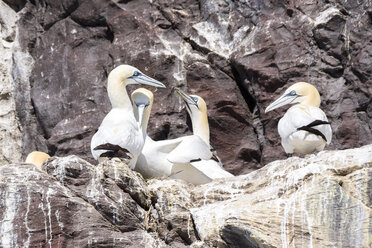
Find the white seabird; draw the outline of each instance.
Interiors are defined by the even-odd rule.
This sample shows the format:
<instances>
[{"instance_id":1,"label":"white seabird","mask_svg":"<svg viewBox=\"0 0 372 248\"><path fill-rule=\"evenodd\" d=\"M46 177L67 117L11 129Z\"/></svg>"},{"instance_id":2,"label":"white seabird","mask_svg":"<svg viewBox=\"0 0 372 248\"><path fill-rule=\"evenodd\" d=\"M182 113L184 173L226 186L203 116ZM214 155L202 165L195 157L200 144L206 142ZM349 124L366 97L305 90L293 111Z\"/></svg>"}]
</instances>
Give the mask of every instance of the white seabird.
<instances>
[{"instance_id":1,"label":"white seabird","mask_svg":"<svg viewBox=\"0 0 372 248\"><path fill-rule=\"evenodd\" d=\"M216 178L233 176L231 174L223 170L216 161L212 160L214 156L210 149L210 147L200 136L196 134L169 140L155 141L146 135L146 131L153 101L153 94L149 91L145 89L138 89L132 93L132 98L135 108L135 113L143 113L143 118L138 114L138 120L140 120L142 129L145 136L145 145L138 159L135 169L148 178L166 176L176 179L181 179L196 185L207 183ZM208 130L208 136L203 135L209 139L209 128L202 127L203 130ZM199 119L191 118L192 122L199 122Z\"/></svg>"},{"instance_id":2,"label":"white seabird","mask_svg":"<svg viewBox=\"0 0 372 248\"><path fill-rule=\"evenodd\" d=\"M178 88L175 88L177 93L181 96L185 103L187 111L190 116L193 130L193 134L200 137L208 147L212 151L212 148L210 144L210 135L208 119L207 112L207 106L204 100L200 96L194 95L189 95L184 92ZM224 170L222 166L222 163L216 153L212 152L212 157L208 159L202 159L199 161L192 162L191 165L199 170L212 179L220 178L225 177L233 177L234 175ZM177 167L181 167L181 165L173 167L173 171L177 169ZM174 175L177 177L178 173Z\"/></svg>"},{"instance_id":3,"label":"white seabird","mask_svg":"<svg viewBox=\"0 0 372 248\"><path fill-rule=\"evenodd\" d=\"M284 94L268 106L265 111L266 113L284 105L297 103L290 108L280 120L278 124L278 131L281 138L281 142L285 152L290 154L295 152L305 154L321 151L324 149L325 145L330 143L332 138L332 131L325 113L319 108L320 104L320 95L316 88L311 84L304 82L300 82L294 84L285 91Z\"/></svg>"},{"instance_id":4,"label":"white seabird","mask_svg":"<svg viewBox=\"0 0 372 248\"><path fill-rule=\"evenodd\" d=\"M91 150L93 157L97 160L101 157L116 157L129 160L128 164L130 168L134 168L139 154L140 154L144 144L143 135L134 116L132 104L126 90L126 86L130 84L140 84L149 85L157 87L166 87L161 83L145 75L140 71L134 67L127 65L120 65L111 71L108 77L108 84L107 88L108 94L112 107L111 111L106 115L97 131L92 138L91 143Z\"/></svg>"}]
</instances>

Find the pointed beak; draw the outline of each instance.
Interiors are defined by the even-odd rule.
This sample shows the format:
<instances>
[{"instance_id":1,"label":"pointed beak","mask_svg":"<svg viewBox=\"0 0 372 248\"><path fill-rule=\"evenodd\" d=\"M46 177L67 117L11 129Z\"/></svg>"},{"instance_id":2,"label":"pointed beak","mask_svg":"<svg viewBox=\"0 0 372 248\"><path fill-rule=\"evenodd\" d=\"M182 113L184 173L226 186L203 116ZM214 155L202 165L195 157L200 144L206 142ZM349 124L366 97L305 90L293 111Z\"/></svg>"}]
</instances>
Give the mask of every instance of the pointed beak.
<instances>
[{"instance_id":1,"label":"pointed beak","mask_svg":"<svg viewBox=\"0 0 372 248\"><path fill-rule=\"evenodd\" d=\"M292 96L285 94L284 94L268 106L267 107L265 110L265 114L266 113L282 106L292 103L298 96L299 95Z\"/></svg>"},{"instance_id":2,"label":"pointed beak","mask_svg":"<svg viewBox=\"0 0 372 248\"><path fill-rule=\"evenodd\" d=\"M156 80L141 73L141 74L135 77L133 77L133 79L136 83L140 84L153 86L155 87L166 88L166 86L162 83Z\"/></svg>"},{"instance_id":3,"label":"pointed beak","mask_svg":"<svg viewBox=\"0 0 372 248\"><path fill-rule=\"evenodd\" d=\"M183 100L184 100L187 105L190 104L194 105L198 106L197 105L191 97L192 96L190 96L180 89L176 87L175 88L176 93L180 95Z\"/></svg>"}]
</instances>

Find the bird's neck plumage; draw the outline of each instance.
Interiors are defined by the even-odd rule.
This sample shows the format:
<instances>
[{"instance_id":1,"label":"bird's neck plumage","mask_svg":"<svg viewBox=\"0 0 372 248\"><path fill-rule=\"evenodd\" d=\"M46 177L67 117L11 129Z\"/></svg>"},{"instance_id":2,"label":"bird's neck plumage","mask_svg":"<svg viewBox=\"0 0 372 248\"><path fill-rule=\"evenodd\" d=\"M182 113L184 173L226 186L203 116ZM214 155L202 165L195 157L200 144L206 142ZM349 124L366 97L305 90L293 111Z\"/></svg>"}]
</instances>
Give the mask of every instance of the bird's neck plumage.
<instances>
[{"instance_id":1,"label":"bird's neck plumage","mask_svg":"<svg viewBox=\"0 0 372 248\"><path fill-rule=\"evenodd\" d=\"M303 101L299 102L302 104L310 106L319 107L321 102L319 92L313 87L314 88L310 88L306 93L307 93L304 98Z\"/></svg>"},{"instance_id":2,"label":"bird's neck plumage","mask_svg":"<svg viewBox=\"0 0 372 248\"><path fill-rule=\"evenodd\" d=\"M142 131L144 138L147 136L147 131L148 123L151 111L151 104L145 111L142 121L141 126Z\"/></svg>"},{"instance_id":3,"label":"bird's neck plumage","mask_svg":"<svg viewBox=\"0 0 372 248\"><path fill-rule=\"evenodd\" d=\"M193 134L196 135L197 135L201 138L209 145L210 143L210 136L208 120L207 115L206 113L202 113L200 114L191 116L193 130Z\"/></svg>"},{"instance_id":4,"label":"bird's neck plumage","mask_svg":"<svg viewBox=\"0 0 372 248\"><path fill-rule=\"evenodd\" d=\"M111 101L112 107L113 108L119 108L124 109L131 113L133 113L133 108L129 97L127 93L126 86L123 79L116 75L112 75L110 74L108 78L108 85L107 89L110 101Z\"/></svg>"}]
</instances>

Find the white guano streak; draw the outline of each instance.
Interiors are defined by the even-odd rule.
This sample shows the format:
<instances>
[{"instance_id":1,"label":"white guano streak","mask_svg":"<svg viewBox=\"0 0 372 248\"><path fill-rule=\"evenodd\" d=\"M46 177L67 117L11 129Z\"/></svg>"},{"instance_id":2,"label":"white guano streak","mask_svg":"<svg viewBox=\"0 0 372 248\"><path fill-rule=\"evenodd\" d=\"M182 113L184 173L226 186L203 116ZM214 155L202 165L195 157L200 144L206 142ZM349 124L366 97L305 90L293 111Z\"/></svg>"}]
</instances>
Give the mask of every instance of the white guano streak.
<instances>
[{"instance_id":1,"label":"white guano streak","mask_svg":"<svg viewBox=\"0 0 372 248\"><path fill-rule=\"evenodd\" d=\"M14 220L17 213L18 208L17 208L19 200L20 195L18 193L18 189L16 185L11 183L7 185L8 187L5 194L5 197L3 197L3 205L6 209L3 209L3 218L0 223L0 235L1 247L19 247L17 243L17 232L14 232Z\"/></svg>"}]
</instances>

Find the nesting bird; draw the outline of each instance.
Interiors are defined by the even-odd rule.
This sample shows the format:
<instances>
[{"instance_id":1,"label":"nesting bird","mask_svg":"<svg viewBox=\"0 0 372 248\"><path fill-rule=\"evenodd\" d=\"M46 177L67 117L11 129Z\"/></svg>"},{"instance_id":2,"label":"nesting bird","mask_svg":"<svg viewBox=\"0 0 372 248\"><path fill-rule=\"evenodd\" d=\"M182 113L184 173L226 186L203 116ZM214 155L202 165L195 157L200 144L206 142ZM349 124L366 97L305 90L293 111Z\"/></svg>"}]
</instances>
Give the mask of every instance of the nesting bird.
<instances>
[{"instance_id":1,"label":"nesting bird","mask_svg":"<svg viewBox=\"0 0 372 248\"><path fill-rule=\"evenodd\" d=\"M140 84L149 85L157 87L166 87L162 83L145 75L136 68L128 65L120 65L112 70L109 75L107 88L108 94L112 107L111 111L106 115L97 131L92 138L91 143L91 150L93 157L97 160L103 157L117 157L128 161L129 168L134 168L139 154L140 154L144 144L143 135L134 116L132 104L126 90L126 86L130 84Z\"/></svg>"},{"instance_id":2,"label":"nesting bird","mask_svg":"<svg viewBox=\"0 0 372 248\"><path fill-rule=\"evenodd\" d=\"M26 158L25 163L29 163L34 165L40 169L41 169L41 167L46 161L46 160L51 157L46 153L38 151L34 151L30 153L29 153L27 157Z\"/></svg>"},{"instance_id":3,"label":"nesting bird","mask_svg":"<svg viewBox=\"0 0 372 248\"><path fill-rule=\"evenodd\" d=\"M304 82L300 82L294 84L287 89L284 94L268 106L265 111L266 113L282 106L289 104L296 104L288 109L284 116L280 120L278 124L278 131L281 138L282 145L286 153L290 154L296 152L296 153L307 154L324 150L325 145L330 143L332 138L332 131L325 113L319 108L320 104L320 95L316 88L311 84Z\"/></svg>"},{"instance_id":4,"label":"nesting bird","mask_svg":"<svg viewBox=\"0 0 372 248\"><path fill-rule=\"evenodd\" d=\"M216 161L212 160L214 157L209 145L209 127L202 126L201 130L208 130L208 134L203 136L203 138L196 134L200 129L193 135L186 136L169 140L153 141L146 133L148 121L150 116L153 99L153 94L149 91L145 89L137 89L131 95L135 108L135 112L145 135L145 144L137 162L135 169L148 178L166 176L176 179L181 179L196 185L209 182L215 178L232 176L231 174L223 170ZM200 122L200 119L191 118L192 122ZM202 139L207 137L208 144ZM141 112L144 115L141 117Z\"/></svg>"},{"instance_id":5,"label":"nesting bird","mask_svg":"<svg viewBox=\"0 0 372 248\"><path fill-rule=\"evenodd\" d=\"M192 122L193 134L200 137L212 152L212 157L208 159L201 159L203 160L193 162L192 165L211 179L226 177L233 177L233 175L223 169L222 164L219 158L210 144L210 135L208 119L207 112L207 106L204 100L200 96L194 95L189 95L184 92L178 88L176 88L176 91L181 97L185 102L186 108ZM176 168L173 169L176 170Z\"/></svg>"}]
</instances>

